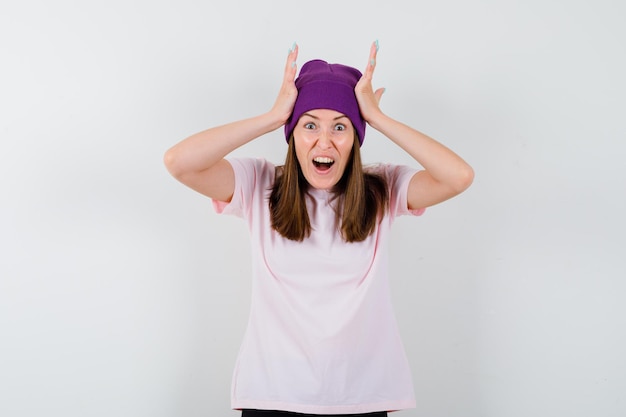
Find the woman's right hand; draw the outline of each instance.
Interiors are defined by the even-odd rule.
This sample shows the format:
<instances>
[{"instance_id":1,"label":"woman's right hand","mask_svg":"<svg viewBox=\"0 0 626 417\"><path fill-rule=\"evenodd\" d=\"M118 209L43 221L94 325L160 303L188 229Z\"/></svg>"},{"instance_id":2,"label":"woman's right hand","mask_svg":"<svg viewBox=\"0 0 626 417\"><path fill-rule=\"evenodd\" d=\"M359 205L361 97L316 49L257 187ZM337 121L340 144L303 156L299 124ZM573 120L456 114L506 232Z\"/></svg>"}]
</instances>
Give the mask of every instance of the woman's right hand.
<instances>
[{"instance_id":1,"label":"woman's right hand","mask_svg":"<svg viewBox=\"0 0 626 417\"><path fill-rule=\"evenodd\" d=\"M298 92L295 84L296 62L298 51L296 43L289 52L281 88L274 105L270 111L257 116L214 127L195 134L183 140L168 150L165 155L165 164L170 173L179 181L202 194L219 201L229 202L232 197L235 187L235 181L234 172L229 162L224 159L229 153L252 140L272 131L285 124L291 116Z\"/></svg>"},{"instance_id":2,"label":"woman's right hand","mask_svg":"<svg viewBox=\"0 0 626 417\"><path fill-rule=\"evenodd\" d=\"M295 104L298 93L295 83L295 78L297 70L296 62L298 54L298 46L295 42L289 51L284 71L283 81L277 98L272 108L271 112L285 124L291 115Z\"/></svg>"}]
</instances>

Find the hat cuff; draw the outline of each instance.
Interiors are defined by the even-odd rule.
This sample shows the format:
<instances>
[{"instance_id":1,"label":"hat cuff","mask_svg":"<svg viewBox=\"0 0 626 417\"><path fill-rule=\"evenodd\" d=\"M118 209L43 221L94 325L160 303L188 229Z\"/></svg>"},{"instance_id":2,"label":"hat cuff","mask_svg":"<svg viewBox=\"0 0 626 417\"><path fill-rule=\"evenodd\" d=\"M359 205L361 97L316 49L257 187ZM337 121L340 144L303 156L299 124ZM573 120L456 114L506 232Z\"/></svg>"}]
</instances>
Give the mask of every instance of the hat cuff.
<instances>
[{"instance_id":1,"label":"hat cuff","mask_svg":"<svg viewBox=\"0 0 626 417\"><path fill-rule=\"evenodd\" d=\"M329 109L342 113L350 119L357 133L359 140L359 144L363 143L365 128L365 122L360 113L354 90L353 88L343 83L330 80L318 80L301 87L298 94L291 117L285 127L285 132L286 140L288 141L298 121L302 115L308 111L318 109Z\"/></svg>"}]
</instances>

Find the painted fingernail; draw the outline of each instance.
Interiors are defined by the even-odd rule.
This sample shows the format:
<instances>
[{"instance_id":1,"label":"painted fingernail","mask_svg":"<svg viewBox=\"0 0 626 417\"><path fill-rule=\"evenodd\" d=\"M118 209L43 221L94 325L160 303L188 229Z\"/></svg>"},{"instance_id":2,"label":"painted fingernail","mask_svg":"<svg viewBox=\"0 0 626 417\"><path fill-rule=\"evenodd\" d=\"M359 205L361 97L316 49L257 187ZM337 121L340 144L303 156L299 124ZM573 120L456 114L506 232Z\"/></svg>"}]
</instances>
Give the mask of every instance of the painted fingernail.
<instances>
[{"instance_id":1,"label":"painted fingernail","mask_svg":"<svg viewBox=\"0 0 626 417\"><path fill-rule=\"evenodd\" d=\"M372 67L375 66L375 59L371 59L370 62L370 64Z\"/></svg>"},{"instance_id":2,"label":"painted fingernail","mask_svg":"<svg viewBox=\"0 0 626 417\"><path fill-rule=\"evenodd\" d=\"M379 48L379 42L377 39L375 42L376 51L378 52Z\"/></svg>"},{"instance_id":3,"label":"painted fingernail","mask_svg":"<svg viewBox=\"0 0 626 417\"><path fill-rule=\"evenodd\" d=\"M296 62L294 61L291 62L291 67L294 68L296 66Z\"/></svg>"}]
</instances>

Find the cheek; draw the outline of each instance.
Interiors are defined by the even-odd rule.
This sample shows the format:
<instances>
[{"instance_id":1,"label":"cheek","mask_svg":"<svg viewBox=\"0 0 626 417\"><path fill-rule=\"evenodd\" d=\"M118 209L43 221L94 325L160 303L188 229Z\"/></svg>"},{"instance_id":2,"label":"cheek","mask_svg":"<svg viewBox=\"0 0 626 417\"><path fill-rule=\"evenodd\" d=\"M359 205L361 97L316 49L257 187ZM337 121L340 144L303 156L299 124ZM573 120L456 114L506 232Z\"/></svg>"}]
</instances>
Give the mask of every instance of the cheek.
<instances>
[{"instance_id":1,"label":"cheek","mask_svg":"<svg viewBox=\"0 0 626 417\"><path fill-rule=\"evenodd\" d=\"M349 157L354 145L354 141L353 138L347 138L340 144L339 148L341 153L345 158Z\"/></svg>"},{"instance_id":2,"label":"cheek","mask_svg":"<svg viewBox=\"0 0 626 417\"><path fill-rule=\"evenodd\" d=\"M296 149L295 151L296 157L301 167L305 165L308 158L307 152L306 151L306 147L301 143L295 143Z\"/></svg>"},{"instance_id":3,"label":"cheek","mask_svg":"<svg viewBox=\"0 0 626 417\"><path fill-rule=\"evenodd\" d=\"M334 136L334 140L338 148L343 149L347 148L351 148L354 142L354 133L350 131L344 131L342 132L337 132Z\"/></svg>"},{"instance_id":4,"label":"cheek","mask_svg":"<svg viewBox=\"0 0 626 417\"><path fill-rule=\"evenodd\" d=\"M304 149L310 147L310 144L314 139L313 135L309 132L303 129L301 131L296 134L294 131L294 146L295 144L297 150L300 149Z\"/></svg>"},{"instance_id":5,"label":"cheek","mask_svg":"<svg viewBox=\"0 0 626 417\"><path fill-rule=\"evenodd\" d=\"M300 168L304 170L309 165L305 156L298 155L298 162L300 166Z\"/></svg>"}]
</instances>

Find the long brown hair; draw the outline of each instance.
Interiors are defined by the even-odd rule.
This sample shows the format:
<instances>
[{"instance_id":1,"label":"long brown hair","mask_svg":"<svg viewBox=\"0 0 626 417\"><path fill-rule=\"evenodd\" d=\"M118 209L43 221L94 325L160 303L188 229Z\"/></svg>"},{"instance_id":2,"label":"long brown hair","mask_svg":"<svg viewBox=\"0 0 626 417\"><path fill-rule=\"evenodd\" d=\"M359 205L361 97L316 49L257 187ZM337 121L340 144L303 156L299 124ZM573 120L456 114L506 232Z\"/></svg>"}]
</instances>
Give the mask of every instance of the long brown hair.
<instances>
[{"instance_id":1,"label":"long brown hair","mask_svg":"<svg viewBox=\"0 0 626 417\"><path fill-rule=\"evenodd\" d=\"M355 133L354 143L348 164L342 177L332 190L333 199L337 199L336 212L336 227L346 242L357 242L362 241L372 234L388 206L388 194L386 181L381 175L363 171L358 138ZM306 194L310 186L303 174L296 155L293 133L290 138L285 164L277 168L276 176L269 199L271 222L272 227L283 236L292 240L301 241L310 235L312 229L306 205Z\"/></svg>"}]
</instances>

